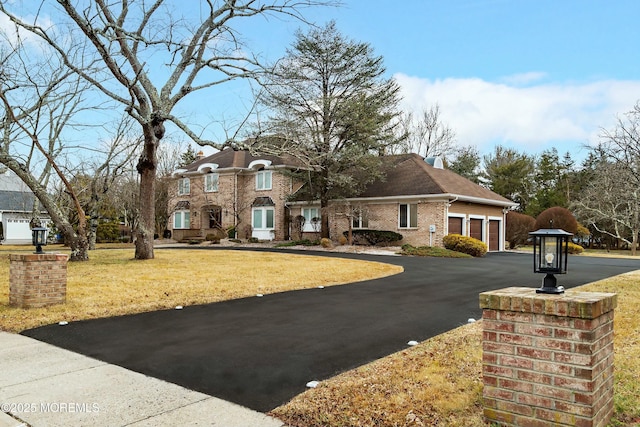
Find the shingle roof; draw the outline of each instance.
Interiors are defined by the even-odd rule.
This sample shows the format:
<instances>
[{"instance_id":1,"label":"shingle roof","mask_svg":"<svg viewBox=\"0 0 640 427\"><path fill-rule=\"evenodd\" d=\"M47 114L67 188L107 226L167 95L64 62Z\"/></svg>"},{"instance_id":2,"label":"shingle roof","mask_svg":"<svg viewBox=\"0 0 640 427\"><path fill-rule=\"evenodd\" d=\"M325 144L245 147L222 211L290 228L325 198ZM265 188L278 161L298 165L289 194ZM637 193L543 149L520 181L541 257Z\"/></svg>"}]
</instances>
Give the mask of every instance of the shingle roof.
<instances>
[{"instance_id":1,"label":"shingle roof","mask_svg":"<svg viewBox=\"0 0 640 427\"><path fill-rule=\"evenodd\" d=\"M196 172L200 166L209 163L213 163L218 165L218 169L235 168L248 168L251 163L256 160L266 160L271 161L271 166L281 166L302 167L302 163L292 156L285 155L281 157L269 155L252 155L248 150L235 150L228 148L214 154L197 160L193 163L184 168L188 172Z\"/></svg>"},{"instance_id":2,"label":"shingle roof","mask_svg":"<svg viewBox=\"0 0 640 427\"><path fill-rule=\"evenodd\" d=\"M8 191L0 190L0 211L23 212L31 212L33 209L35 197L33 193L16 191Z\"/></svg>"},{"instance_id":3,"label":"shingle roof","mask_svg":"<svg viewBox=\"0 0 640 427\"><path fill-rule=\"evenodd\" d=\"M383 163L386 173L386 178L369 185L359 197L380 197L433 195L444 194L467 197L475 199L482 199L501 204L516 204L488 189L476 184L465 178L449 170L436 168L430 165L420 156L416 154L404 154L400 155L384 156Z\"/></svg>"}]
</instances>

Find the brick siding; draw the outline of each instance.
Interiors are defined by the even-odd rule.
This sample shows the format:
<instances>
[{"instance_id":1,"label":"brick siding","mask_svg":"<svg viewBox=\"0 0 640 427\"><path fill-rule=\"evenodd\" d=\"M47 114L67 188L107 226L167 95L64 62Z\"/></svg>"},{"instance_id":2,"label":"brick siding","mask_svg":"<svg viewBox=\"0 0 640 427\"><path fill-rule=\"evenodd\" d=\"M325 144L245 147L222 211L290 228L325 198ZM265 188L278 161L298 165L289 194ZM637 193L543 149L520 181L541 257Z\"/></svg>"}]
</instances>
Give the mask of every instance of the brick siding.
<instances>
[{"instance_id":1,"label":"brick siding","mask_svg":"<svg viewBox=\"0 0 640 427\"><path fill-rule=\"evenodd\" d=\"M483 346L484 414L487 420L505 426L566 426L597 427L606 426L613 413L613 319L617 298L616 294L579 292L569 290L560 295L536 294L532 288L509 288L480 294L480 305L483 310Z\"/></svg>"},{"instance_id":2,"label":"brick siding","mask_svg":"<svg viewBox=\"0 0 640 427\"><path fill-rule=\"evenodd\" d=\"M63 254L10 254L10 305L21 308L42 307L66 302L67 268L67 262L68 256Z\"/></svg>"}]
</instances>

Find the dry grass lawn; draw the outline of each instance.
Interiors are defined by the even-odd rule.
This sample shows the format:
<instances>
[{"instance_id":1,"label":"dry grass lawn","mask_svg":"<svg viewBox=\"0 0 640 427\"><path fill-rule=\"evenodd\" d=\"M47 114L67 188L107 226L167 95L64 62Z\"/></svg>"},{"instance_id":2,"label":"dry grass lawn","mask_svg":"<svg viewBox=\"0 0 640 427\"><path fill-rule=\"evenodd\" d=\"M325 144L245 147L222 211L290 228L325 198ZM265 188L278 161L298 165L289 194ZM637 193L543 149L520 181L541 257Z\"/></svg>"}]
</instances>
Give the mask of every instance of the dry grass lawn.
<instances>
[{"instance_id":1,"label":"dry grass lawn","mask_svg":"<svg viewBox=\"0 0 640 427\"><path fill-rule=\"evenodd\" d=\"M20 309L9 306L9 269L8 252L32 252L33 248L18 247L14 248L0 247L0 330L14 332L53 323L134 313L191 305L313 287L337 285L400 273L403 268L382 263L333 258L263 252L185 249L164 249L155 251L155 260L133 261L133 248L91 251L89 262L69 263L67 277L67 304L35 309Z\"/></svg>"},{"instance_id":2,"label":"dry grass lawn","mask_svg":"<svg viewBox=\"0 0 640 427\"><path fill-rule=\"evenodd\" d=\"M288 403L272 411L273 415L295 427L392 426L431 426L454 427L485 426L482 416L482 322L477 322L438 336L407 349L322 382L319 386L297 396ZM599 292L614 292L618 294L618 306L615 313L615 415L610 426L640 426L640 314L640 271L607 279L583 286L581 290Z\"/></svg>"}]
</instances>

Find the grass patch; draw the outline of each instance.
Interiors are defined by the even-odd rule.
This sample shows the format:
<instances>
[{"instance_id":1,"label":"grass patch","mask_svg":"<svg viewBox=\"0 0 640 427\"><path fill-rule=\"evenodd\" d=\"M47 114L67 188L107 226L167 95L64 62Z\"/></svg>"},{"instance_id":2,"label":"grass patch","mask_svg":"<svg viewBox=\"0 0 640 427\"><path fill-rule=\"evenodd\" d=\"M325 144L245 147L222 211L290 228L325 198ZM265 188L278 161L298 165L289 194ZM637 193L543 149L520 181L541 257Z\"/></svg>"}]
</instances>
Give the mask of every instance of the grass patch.
<instances>
[{"instance_id":1,"label":"grass patch","mask_svg":"<svg viewBox=\"0 0 640 427\"><path fill-rule=\"evenodd\" d=\"M404 255L414 256L435 257L462 258L474 258L470 255L459 252L447 249L438 247L424 246L416 247L406 244L402 246L401 254Z\"/></svg>"},{"instance_id":2,"label":"grass patch","mask_svg":"<svg viewBox=\"0 0 640 427\"><path fill-rule=\"evenodd\" d=\"M8 253L33 252L33 248L25 247L14 248L0 247L0 330L15 332L63 320L70 321L104 317L172 308L178 305L185 306L314 287L337 285L400 273L403 268L384 263L303 255L262 252L189 249L156 249L154 260L138 261L133 259L133 248L91 251L89 262L68 263L67 286L67 303L44 308L22 309L9 306L9 266Z\"/></svg>"},{"instance_id":3,"label":"grass patch","mask_svg":"<svg viewBox=\"0 0 640 427\"><path fill-rule=\"evenodd\" d=\"M297 396L287 404L273 410L272 414L291 426L302 427L335 427L348 425L367 426L443 426L452 427L485 426L482 414L482 327L480 321L435 337L412 347L321 382L319 386ZM640 304L640 270L599 281L578 288L585 291L618 293L618 306L615 313L615 393L614 397L615 413L610 425L616 427L640 427L640 313L637 309Z\"/></svg>"}]
</instances>

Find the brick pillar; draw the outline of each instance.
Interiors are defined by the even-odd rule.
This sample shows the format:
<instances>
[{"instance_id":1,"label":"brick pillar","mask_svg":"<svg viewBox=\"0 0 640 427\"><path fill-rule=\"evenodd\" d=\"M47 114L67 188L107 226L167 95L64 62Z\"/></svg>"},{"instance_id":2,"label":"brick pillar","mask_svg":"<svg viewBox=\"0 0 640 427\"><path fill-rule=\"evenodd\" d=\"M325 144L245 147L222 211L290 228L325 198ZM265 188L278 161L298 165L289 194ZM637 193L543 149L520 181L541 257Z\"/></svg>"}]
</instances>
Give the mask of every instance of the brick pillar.
<instances>
[{"instance_id":1,"label":"brick pillar","mask_svg":"<svg viewBox=\"0 0 640 427\"><path fill-rule=\"evenodd\" d=\"M606 426L613 414L613 321L617 298L616 294L583 292L568 290L559 295L537 294L534 289L515 287L480 294L480 306L483 310L483 394L485 418L502 426L539 427L552 425L561 426L595 427Z\"/></svg>"},{"instance_id":2,"label":"brick pillar","mask_svg":"<svg viewBox=\"0 0 640 427\"><path fill-rule=\"evenodd\" d=\"M50 305L64 303L66 299L67 269L67 262L68 256L63 254L10 254L10 305L22 308L42 307Z\"/></svg>"}]
</instances>

